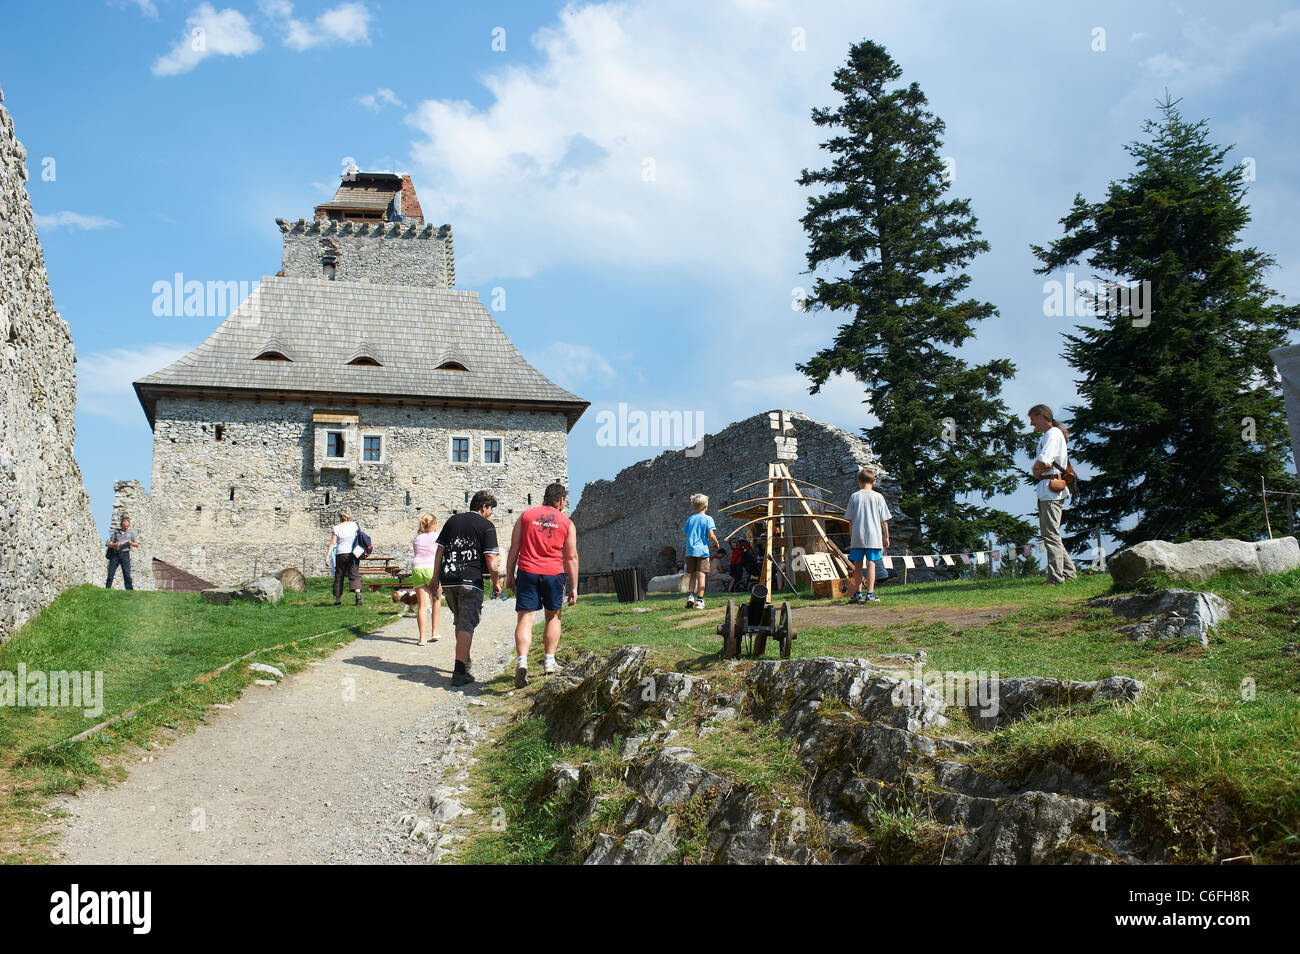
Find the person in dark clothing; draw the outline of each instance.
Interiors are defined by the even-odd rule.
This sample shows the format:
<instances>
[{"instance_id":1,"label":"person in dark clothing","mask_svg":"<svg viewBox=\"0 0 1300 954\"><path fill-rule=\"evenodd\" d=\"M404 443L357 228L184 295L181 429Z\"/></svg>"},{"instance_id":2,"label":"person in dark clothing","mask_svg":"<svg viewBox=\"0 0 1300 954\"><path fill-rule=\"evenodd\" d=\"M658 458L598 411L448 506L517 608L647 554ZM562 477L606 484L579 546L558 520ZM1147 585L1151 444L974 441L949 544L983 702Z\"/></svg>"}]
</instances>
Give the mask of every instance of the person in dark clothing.
<instances>
[{"instance_id":1,"label":"person in dark clothing","mask_svg":"<svg viewBox=\"0 0 1300 954\"><path fill-rule=\"evenodd\" d=\"M129 516L121 518L120 529L112 531L107 546L108 569L105 587L111 590L117 569L121 567L123 582L126 590L133 590L130 562L130 549L139 547L138 534L130 529L131 523Z\"/></svg>"},{"instance_id":2,"label":"person in dark clothing","mask_svg":"<svg viewBox=\"0 0 1300 954\"><path fill-rule=\"evenodd\" d=\"M440 585L454 618L456 649L452 686L462 686L476 682L470 669L470 652L474 632L480 620L484 599L484 576L491 576L492 596L497 597L502 591L499 567L499 549L496 530L490 519L497 504L496 498L489 491L478 491L470 502L470 511L452 516L444 524L435 545L433 585Z\"/></svg>"}]
</instances>

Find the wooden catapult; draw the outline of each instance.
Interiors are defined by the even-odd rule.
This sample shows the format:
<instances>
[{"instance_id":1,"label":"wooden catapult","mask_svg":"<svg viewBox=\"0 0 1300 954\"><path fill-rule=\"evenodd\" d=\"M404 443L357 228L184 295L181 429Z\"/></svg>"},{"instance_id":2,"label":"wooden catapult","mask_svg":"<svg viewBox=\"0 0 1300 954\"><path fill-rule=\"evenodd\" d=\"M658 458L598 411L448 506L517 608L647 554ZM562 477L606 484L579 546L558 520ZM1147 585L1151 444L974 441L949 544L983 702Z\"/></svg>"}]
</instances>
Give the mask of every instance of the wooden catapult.
<instances>
[{"instance_id":1,"label":"wooden catapult","mask_svg":"<svg viewBox=\"0 0 1300 954\"><path fill-rule=\"evenodd\" d=\"M843 507L824 499L805 497L804 487L830 494L828 489L792 476L787 462L797 458L793 427L784 412L772 412L772 427L778 430L776 440L778 460L768 464L767 477L732 490L735 495L765 484L766 494L724 505L719 512L742 522L725 537L727 541L751 528L761 567L759 582L752 588L748 603L738 614L734 601L729 599L724 620L716 629L723 638L722 652L725 659L737 655L745 642L754 655L763 656L769 635L780 643L781 657L788 659L796 634L789 602L783 602L778 611L769 598L779 575L784 584L792 581L794 571L807 571L816 596L846 595L853 568L845 553L827 535L824 524L829 521L847 524ZM795 522L804 520L823 549L809 553L795 544ZM827 507L836 509L839 514L824 512Z\"/></svg>"}]
</instances>

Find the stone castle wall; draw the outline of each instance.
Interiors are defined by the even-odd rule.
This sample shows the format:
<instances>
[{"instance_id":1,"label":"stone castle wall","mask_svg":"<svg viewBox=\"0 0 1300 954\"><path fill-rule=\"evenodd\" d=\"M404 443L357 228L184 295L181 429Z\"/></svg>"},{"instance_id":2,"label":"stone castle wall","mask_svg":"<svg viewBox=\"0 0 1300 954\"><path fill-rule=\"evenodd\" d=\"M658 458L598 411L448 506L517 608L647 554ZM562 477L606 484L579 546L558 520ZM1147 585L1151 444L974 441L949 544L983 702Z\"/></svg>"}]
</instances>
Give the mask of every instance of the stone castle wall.
<instances>
[{"instance_id":1,"label":"stone castle wall","mask_svg":"<svg viewBox=\"0 0 1300 954\"><path fill-rule=\"evenodd\" d=\"M325 263L333 263L335 280L370 282L378 284L451 288L455 279L454 251L450 224L439 227L405 223L331 221L318 219L296 221L276 220L283 234L282 268L285 276L318 279L325 277Z\"/></svg>"},{"instance_id":2,"label":"stone castle wall","mask_svg":"<svg viewBox=\"0 0 1300 954\"><path fill-rule=\"evenodd\" d=\"M76 389L74 348L69 327L55 310L27 191L26 150L15 137L14 124L7 110L0 104L0 541L0 593L0 641L8 637L70 586L104 579L103 541L95 528L81 472L73 456Z\"/></svg>"},{"instance_id":3,"label":"stone castle wall","mask_svg":"<svg viewBox=\"0 0 1300 954\"><path fill-rule=\"evenodd\" d=\"M614 480L599 480L586 484L573 517L578 529L581 572L598 573L625 566L661 567L659 556L664 547L674 547L678 563L683 559L685 542L682 526L691 513L690 496L702 492L710 497L709 512L717 523L720 541L741 523L719 512L723 505L766 495L763 483L737 494L732 490L767 477L767 465L776 459L775 431L771 427L767 412L732 424L715 435L705 435L700 456L690 457L684 450L671 451L621 470ZM868 443L849 432L816 421L800 413L787 411L798 446L798 459L790 463L791 476L825 487L828 494L805 488L805 495L822 496L842 506L857 488L856 473L864 465L872 465L880 476L877 486L889 502L895 518L891 524L891 542L900 553L911 533L911 522L896 510L896 494Z\"/></svg>"},{"instance_id":4,"label":"stone castle wall","mask_svg":"<svg viewBox=\"0 0 1300 954\"><path fill-rule=\"evenodd\" d=\"M567 431L564 413L521 410L502 412L470 409L385 405L336 406L246 399L161 398L157 405L151 495L159 523L153 556L219 584L232 584L291 565L305 568L308 575L324 575L330 530L345 505L374 540L375 553L409 559L420 513L432 512L441 524L454 512L464 511L476 490L489 489L499 500L494 517L502 547L507 546L515 518L529 505L539 503L546 484L567 479ZM317 448L325 446L320 430L338 428L347 432L347 460L317 471ZM468 464L450 462L451 437L470 437L471 459ZM366 435L381 437L381 461L362 461L358 452ZM503 463L483 463L484 437L502 438ZM345 425L314 422L316 416L340 420L352 415L356 420Z\"/></svg>"}]
</instances>

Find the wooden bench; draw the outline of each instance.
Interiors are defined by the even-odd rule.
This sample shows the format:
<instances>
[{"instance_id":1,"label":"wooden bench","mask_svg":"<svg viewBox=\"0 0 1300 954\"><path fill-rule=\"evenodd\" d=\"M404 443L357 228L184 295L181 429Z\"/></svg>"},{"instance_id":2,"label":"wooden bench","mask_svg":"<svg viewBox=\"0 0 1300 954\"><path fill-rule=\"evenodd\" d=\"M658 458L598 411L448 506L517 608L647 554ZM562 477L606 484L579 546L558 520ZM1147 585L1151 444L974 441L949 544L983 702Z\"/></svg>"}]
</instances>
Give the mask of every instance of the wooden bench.
<instances>
[{"instance_id":1,"label":"wooden bench","mask_svg":"<svg viewBox=\"0 0 1300 954\"><path fill-rule=\"evenodd\" d=\"M403 580L409 575L405 571L403 565L395 558L389 556L374 555L359 559L358 574L359 578L370 577L377 577L383 579L394 579L398 581L396 585L400 586ZM366 582L365 585L370 592L377 592L384 584L376 582Z\"/></svg>"}]
</instances>

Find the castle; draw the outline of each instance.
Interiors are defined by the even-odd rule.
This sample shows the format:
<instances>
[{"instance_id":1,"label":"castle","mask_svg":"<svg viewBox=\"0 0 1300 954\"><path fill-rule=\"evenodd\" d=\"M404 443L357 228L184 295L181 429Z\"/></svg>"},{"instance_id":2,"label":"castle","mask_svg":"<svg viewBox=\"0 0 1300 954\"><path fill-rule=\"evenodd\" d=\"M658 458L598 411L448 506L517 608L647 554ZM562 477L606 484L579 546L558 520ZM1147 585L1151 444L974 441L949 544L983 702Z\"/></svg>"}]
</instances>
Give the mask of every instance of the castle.
<instances>
[{"instance_id":1,"label":"castle","mask_svg":"<svg viewBox=\"0 0 1300 954\"><path fill-rule=\"evenodd\" d=\"M126 512L141 535L136 586L154 586L149 569L153 558L218 583L234 583L291 565L321 575L331 526L345 505L374 540L375 552L405 559L421 513L429 511L443 521L483 488L495 493L498 534L508 539L516 514L539 500L546 483L567 478L567 434L589 404L546 378L524 359L473 292L456 290L451 226L427 226L410 176L354 172L347 173L333 200L316 207L312 220L276 220L283 237L282 271L264 281L201 345L172 364L135 382L135 390L155 436L150 490L133 481L117 482L114 521Z\"/></svg>"}]
</instances>

